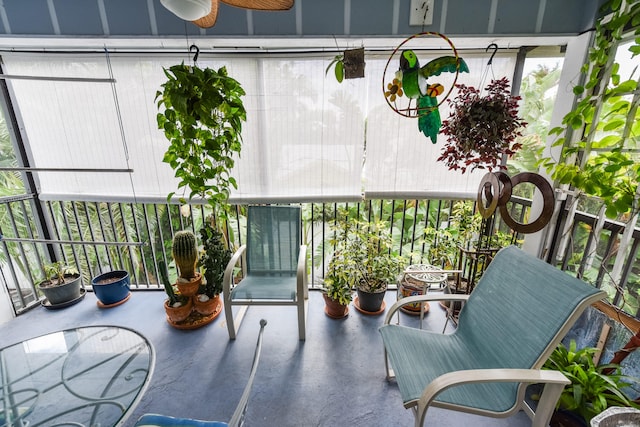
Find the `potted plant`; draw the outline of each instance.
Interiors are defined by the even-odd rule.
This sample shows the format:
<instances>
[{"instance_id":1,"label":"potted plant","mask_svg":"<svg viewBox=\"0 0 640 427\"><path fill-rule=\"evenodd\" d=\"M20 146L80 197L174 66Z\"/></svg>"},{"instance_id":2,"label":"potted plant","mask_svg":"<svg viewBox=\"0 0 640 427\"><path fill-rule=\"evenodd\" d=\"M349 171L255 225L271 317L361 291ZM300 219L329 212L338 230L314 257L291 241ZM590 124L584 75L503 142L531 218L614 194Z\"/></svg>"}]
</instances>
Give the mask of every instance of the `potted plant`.
<instances>
[{"instance_id":1,"label":"potted plant","mask_svg":"<svg viewBox=\"0 0 640 427\"><path fill-rule=\"evenodd\" d=\"M198 258L196 239L194 233L188 230L182 230L175 233L172 245L172 252L174 260L179 272L179 276L177 280L176 284L181 294L185 296L192 296L196 294L200 286L202 279L201 274L196 271L196 265Z\"/></svg>"},{"instance_id":2,"label":"potted plant","mask_svg":"<svg viewBox=\"0 0 640 427\"><path fill-rule=\"evenodd\" d=\"M44 267L45 271L46 279L38 284L38 288L42 291L50 306L65 305L78 300L85 295L81 292L85 290L81 287L81 277L77 269L61 261L49 264Z\"/></svg>"},{"instance_id":3,"label":"potted plant","mask_svg":"<svg viewBox=\"0 0 640 427\"><path fill-rule=\"evenodd\" d=\"M325 301L325 312L329 317L338 319L348 316L348 306L352 300L353 296L353 279L350 274L352 260L341 251L335 251L329 263L328 269L323 281L323 297Z\"/></svg>"},{"instance_id":4,"label":"potted plant","mask_svg":"<svg viewBox=\"0 0 640 427\"><path fill-rule=\"evenodd\" d=\"M367 222L352 218L345 212L339 212L337 221L333 224L334 238L330 241L336 248L330 261L328 271L325 277L325 288L331 292L326 292L329 298L338 299L334 295L342 298L342 303L348 304L351 300L353 289L357 291L358 297L356 307L361 311L368 313L380 313L388 283L395 281L406 261L391 251L392 242L390 233L384 221Z\"/></svg>"},{"instance_id":5,"label":"potted plant","mask_svg":"<svg viewBox=\"0 0 640 427\"><path fill-rule=\"evenodd\" d=\"M159 272L168 298L165 300L164 305L167 320L171 325L175 325L185 320L190 316L192 309L192 298L180 294L169 281L167 270L164 262L159 262Z\"/></svg>"},{"instance_id":6,"label":"potted plant","mask_svg":"<svg viewBox=\"0 0 640 427\"><path fill-rule=\"evenodd\" d=\"M461 271L449 279L444 289L444 293L459 294L470 293L473 285L478 277L485 269L478 267L478 263L486 259L484 250L475 249L482 223L482 217L478 212L474 212L473 203L458 201L452 205L446 226L439 228L429 227L425 228L425 240L428 244L429 264L441 268ZM454 314L458 312L462 305L460 302L441 301L439 304L446 309L451 309Z\"/></svg>"},{"instance_id":7,"label":"potted plant","mask_svg":"<svg viewBox=\"0 0 640 427\"><path fill-rule=\"evenodd\" d=\"M216 312L221 306L219 295L222 291L223 287L223 279L225 269L231 258L232 254L227 245L223 234L210 224L206 224L200 231L203 248L199 260L199 264L204 270L203 274L204 278L194 302L195 310L203 315L210 315Z\"/></svg>"},{"instance_id":8,"label":"potted plant","mask_svg":"<svg viewBox=\"0 0 640 427\"><path fill-rule=\"evenodd\" d=\"M514 140L522 134L522 128L527 124L518 117L518 103L520 97L510 95L508 79L504 78L497 80L492 80L485 89L487 94L482 97L479 89L461 84L456 85L458 92L455 98L447 100L451 107L450 117L442 123L442 133L448 137L438 161L445 161L450 170L460 170L462 174L468 169L506 169L501 163L503 156L514 154L522 145Z\"/></svg>"},{"instance_id":9,"label":"potted plant","mask_svg":"<svg viewBox=\"0 0 640 427\"><path fill-rule=\"evenodd\" d=\"M365 222L359 220L352 229L347 241L347 255L352 258L353 275L358 297L355 305L361 312L370 313L380 313L384 310L383 303L388 284L397 281L398 276L406 265L405 259L392 252L392 238L387 223L383 221Z\"/></svg>"},{"instance_id":10,"label":"potted plant","mask_svg":"<svg viewBox=\"0 0 640 427\"><path fill-rule=\"evenodd\" d=\"M114 270L99 275L93 278L91 283L100 307L112 307L126 302L130 295L130 277L128 272L123 270Z\"/></svg>"},{"instance_id":11,"label":"potted plant","mask_svg":"<svg viewBox=\"0 0 640 427\"><path fill-rule=\"evenodd\" d=\"M334 74L336 79L340 84L345 79L361 78L364 77L364 70L365 66L364 55L364 48L359 48L355 49L349 49L335 56L331 62L327 67L325 71L325 76L327 75L332 66L334 66Z\"/></svg>"},{"instance_id":12,"label":"potted plant","mask_svg":"<svg viewBox=\"0 0 640 427\"><path fill-rule=\"evenodd\" d=\"M216 70L180 64L164 70L168 79L156 94L158 107L165 107L157 116L158 127L163 131L170 143L163 160L174 169L176 177L180 180L178 187L190 190L189 199L197 195L208 201L214 208L228 199L230 187L236 188L236 180L229 174L234 165L234 155L240 154L242 122L246 120L246 112L241 99L245 93L239 82L229 76L225 67ZM174 194L173 192L168 195L168 201Z\"/></svg>"},{"instance_id":13,"label":"potted plant","mask_svg":"<svg viewBox=\"0 0 640 427\"><path fill-rule=\"evenodd\" d=\"M630 385L625 376L621 374L620 366L615 364L608 364L596 366L594 362L594 355L598 350L597 348L587 347L577 350L575 341L571 340L568 348L561 343L553 352L545 363L544 368L561 371L572 383L565 387L558 401L556 411L551 420L550 426L555 427L588 426L593 417L612 406L621 406L638 408L638 406L625 395L622 389Z\"/></svg>"}]
</instances>

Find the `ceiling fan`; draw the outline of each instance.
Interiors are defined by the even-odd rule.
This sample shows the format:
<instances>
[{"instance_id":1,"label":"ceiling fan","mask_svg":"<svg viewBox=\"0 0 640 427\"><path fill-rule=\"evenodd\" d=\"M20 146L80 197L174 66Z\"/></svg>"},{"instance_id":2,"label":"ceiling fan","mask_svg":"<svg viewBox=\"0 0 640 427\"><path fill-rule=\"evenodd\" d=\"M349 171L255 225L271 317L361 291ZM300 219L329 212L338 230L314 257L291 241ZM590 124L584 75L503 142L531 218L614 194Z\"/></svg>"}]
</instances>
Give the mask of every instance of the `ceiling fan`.
<instances>
[{"instance_id":1,"label":"ceiling fan","mask_svg":"<svg viewBox=\"0 0 640 427\"><path fill-rule=\"evenodd\" d=\"M232 6L245 9L269 11L289 10L293 5L295 0L160 0L161 4L170 11L182 19L190 21L202 28L209 28L214 26L217 18L219 1Z\"/></svg>"}]
</instances>

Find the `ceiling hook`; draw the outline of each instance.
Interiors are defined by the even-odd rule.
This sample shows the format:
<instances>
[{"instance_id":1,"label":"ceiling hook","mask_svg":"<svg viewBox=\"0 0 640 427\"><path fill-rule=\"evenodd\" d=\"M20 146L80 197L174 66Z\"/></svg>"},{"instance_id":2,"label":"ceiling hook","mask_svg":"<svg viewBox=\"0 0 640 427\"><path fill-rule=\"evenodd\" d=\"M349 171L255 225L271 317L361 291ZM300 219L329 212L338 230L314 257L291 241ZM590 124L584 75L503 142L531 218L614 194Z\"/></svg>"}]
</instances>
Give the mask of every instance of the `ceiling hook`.
<instances>
[{"instance_id":1,"label":"ceiling hook","mask_svg":"<svg viewBox=\"0 0 640 427\"><path fill-rule=\"evenodd\" d=\"M193 58L194 65L196 63L200 52L199 48L194 44L193 44L189 47L189 51L192 52L194 49L195 47L195 54Z\"/></svg>"},{"instance_id":2,"label":"ceiling hook","mask_svg":"<svg viewBox=\"0 0 640 427\"><path fill-rule=\"evenodd\" d=\"M493 49L493 51L487 63L487 65L491 65L494 57L498 50L498 45L495 43L491 43L485 50L486 53L487 51L488 53L489 49Z\"/></svg>"}]
</instances>

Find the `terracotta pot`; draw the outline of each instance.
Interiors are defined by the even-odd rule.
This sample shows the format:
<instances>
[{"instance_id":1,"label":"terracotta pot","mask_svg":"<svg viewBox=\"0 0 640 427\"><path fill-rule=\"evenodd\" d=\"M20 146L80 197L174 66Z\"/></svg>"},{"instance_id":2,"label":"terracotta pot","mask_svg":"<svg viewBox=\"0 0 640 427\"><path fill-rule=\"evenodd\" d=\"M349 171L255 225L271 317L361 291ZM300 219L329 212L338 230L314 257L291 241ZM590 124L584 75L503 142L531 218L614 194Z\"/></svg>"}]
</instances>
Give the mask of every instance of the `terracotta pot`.
<instances>
[{"instance_id":1,"label":"terracotta pot","mask_svg":"<svg viewBox=\"0 0 640 427\"><path fill-rule=\"evenodd\" d=\"M194 297L194 307L195 311L204 316L208 316L214 314L220 303L220 296L215 296L214 298L210 298L205 301L200 301L198 297Z\"/></svg>"},{"instance_id":2,"label":"terracotta pot","mask_svg":"<svg viewBox=\"0 0 640 427\"><path fill-rule=\"evenodd\" d=\"M180 279L176 280L176 285L181 295L190 297L196 295L202 281L202 277L200 273L196 273L196 277L187 282Z\"/></svg>"},{"instance_id":3,"label":"terracotta pot","mask_svg":"<svg viewBox=\"0 0 640 427\"><path fill-rule=\"evenodd\" d=\"M332 318L336 319L345 318L348 314L348 306L340 304L339 302L334 300L330 298L325 294L323 294L325 302L325 311L326 315Z\"/></svg>"},{"instance_id":4,"label":"terracotta pot","mask_svg":"<svg viewBox=\"0 0 640 427\"><path fill-rule=\"evenodd\" d=\"M192 309L192 301L190 297L186 303L178 307L171 307L168 303L168 298L164 303L165 311L168 319L170 323L177 323L183 321L188 318L191 313Z\"/></svg>"}]
</instances>

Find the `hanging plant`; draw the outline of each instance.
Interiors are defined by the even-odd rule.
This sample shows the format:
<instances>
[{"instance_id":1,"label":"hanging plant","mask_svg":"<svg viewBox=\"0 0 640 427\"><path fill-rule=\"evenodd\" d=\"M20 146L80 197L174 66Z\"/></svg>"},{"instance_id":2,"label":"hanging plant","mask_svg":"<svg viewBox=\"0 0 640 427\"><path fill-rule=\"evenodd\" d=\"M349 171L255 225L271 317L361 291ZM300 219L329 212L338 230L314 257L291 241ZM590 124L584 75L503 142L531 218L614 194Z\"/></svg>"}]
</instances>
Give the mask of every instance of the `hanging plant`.
<instances>
[{"instance_id":1,"label":"hanging plant","mask_svg":"<svg viewBox=\"0 0 640 427\"><path fill-rule=\"evenodd\" d=\"M365 61L364 60L364 48L359 48L357 49L349 49L340 54L335 56L331 63L327 67L325 71L325 76L328 75L330 69L333 65L336 80L340 83L345 79L364 78Z\"/></svg>"},{"instance_id":2,"label":"hanging plant","mask_svg":"<svg viewBox=\"0 0 640 427\"><path fill-rule=\"evenodd\" d=\"M224 204L228 198L231 187L237 188L236 182L230 172L234 165L234 155L240 154L242 122L246 120L246 112L241 99L245 93L239 82L228 75L225 66L217 70L181 64L164 69L167 80L156 94L158 107L165 107L157 116L157 124L170 142L163 159L167 163L174 169L176 177L180 179L178 187L190 190L189 199L197 195L208 201L214 208ZM172 192L168 196L168 201L176 193Z\"/></svg>"},{"instance_id":3,"label":"hanging plant","mask_svg":"<svg viewBox=\"0 0 640 427\"><path fill-rule=\"evenodd\" d=\"M468 168L472 171L476 169L507 169L501 163L503 155L512 155L521 147L521 143L516 142L516 138L522 135L522 130L526 123L518 117L518 103L520 97L510 95L508 78L504 78L497 80L493 80L485 87L486 95L482 97L479 90L471 86L467 86L462 84L456 85L458 92L455 98L447 100L452 109L449 118L442 123L442 133L448 137L438 161L445 161L450 170L459 170L464 174Z\"/></svg>"}]
</instances>

